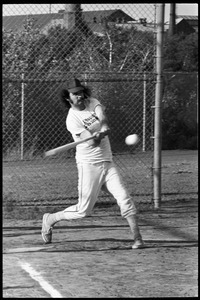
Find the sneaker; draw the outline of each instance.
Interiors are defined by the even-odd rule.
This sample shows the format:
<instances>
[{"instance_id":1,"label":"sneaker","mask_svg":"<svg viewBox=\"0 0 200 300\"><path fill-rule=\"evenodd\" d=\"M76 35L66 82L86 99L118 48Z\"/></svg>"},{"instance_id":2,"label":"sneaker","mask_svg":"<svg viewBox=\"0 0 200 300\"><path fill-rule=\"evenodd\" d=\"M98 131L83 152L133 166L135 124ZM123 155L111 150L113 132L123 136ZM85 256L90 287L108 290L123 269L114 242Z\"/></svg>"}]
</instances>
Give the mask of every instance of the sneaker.
<instances>
[{"instance_id":1,"label":"sneaker","mask_svg":"<svg viewBox=\"0 0 200 300\"><path fill-rule=\"evenodd\" d=\"M142 239L136 239L133 245L132 244L132 249L139 249L144 248L144 243Z\"/></svg>"},{"instance_id":2,"label":"sneaker","mask_svg":"<svg viewBox=\"0 0 200 300\"><path fill-rule=\"evenodd\" d=\"M42 231L41 230L42 237L45 243L46 244L51 243L52 237L52 228L54 228L48 225L47 224L47 220L49 215L50 215L49 213L45 213L43 216Z\"/></svg>"}]
</instances>

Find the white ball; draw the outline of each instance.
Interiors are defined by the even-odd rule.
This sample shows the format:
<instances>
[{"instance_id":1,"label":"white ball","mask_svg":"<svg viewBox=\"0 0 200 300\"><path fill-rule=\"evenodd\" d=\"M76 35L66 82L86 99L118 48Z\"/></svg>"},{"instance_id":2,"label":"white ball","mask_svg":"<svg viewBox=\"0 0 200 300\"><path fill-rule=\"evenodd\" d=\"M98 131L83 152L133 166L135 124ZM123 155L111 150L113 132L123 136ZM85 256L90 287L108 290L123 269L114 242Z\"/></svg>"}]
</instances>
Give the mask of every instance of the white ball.
<instances>
[{"instance_id":1,"label":"white ball","mask_svg":"<svg viewBox=\"0 0 200 300\"><path fill-rule=\"evenodd\" d=\"M125 140L125 143L128 145L134 145L138 143L139 139L138 135L137 134L134 134L127 136Z\"/></svg>"}]
</instances>

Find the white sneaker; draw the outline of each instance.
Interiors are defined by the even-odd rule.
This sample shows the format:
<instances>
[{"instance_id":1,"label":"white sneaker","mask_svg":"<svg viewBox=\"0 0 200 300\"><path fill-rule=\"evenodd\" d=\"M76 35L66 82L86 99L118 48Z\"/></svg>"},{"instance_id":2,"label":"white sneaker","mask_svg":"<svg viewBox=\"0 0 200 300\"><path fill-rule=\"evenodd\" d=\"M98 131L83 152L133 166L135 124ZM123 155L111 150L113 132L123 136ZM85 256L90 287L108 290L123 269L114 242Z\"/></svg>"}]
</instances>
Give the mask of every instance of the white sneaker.
<instances>
[{"instance_id":1,"label":"white sneaker","mask_svg":"<svg viewBox=\"0 0 200 300\"><path fill-rule=\"evenodd\" d=\"M141 239L137 239L135 240L133 246L132 244L132 249L139 249L144 248L144 243L142 239L140 238Z\"/></svg>"},{"instance_id":2,"label":"white sneaker","mask_svg":"<svg viewBox=\"0 0 200 300\"><path fill-rule=\"evenodd\" d=\"M41 233L43 239L45 243L46 244L51 243L52 237L52 227L48 225L47 224L47 219L50 214L49 213L45 213L43 216L42 230Z\"/></svg>"}]
</instances>

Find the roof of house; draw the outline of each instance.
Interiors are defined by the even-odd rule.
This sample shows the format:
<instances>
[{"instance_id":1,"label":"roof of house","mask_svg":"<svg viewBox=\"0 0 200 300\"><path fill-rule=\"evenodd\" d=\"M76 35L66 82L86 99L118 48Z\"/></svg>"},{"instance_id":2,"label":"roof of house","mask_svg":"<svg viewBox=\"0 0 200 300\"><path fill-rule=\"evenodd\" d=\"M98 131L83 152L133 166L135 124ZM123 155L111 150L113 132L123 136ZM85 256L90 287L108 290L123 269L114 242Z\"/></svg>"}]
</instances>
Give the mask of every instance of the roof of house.
<instances>
[{"instance_id":1,"label":"roof of house","mask_svg":"<svg viewBox=\"0 0 200 300\"><path fill-rule=\"evenodd\" d=\"M114 10L106 10L88 11L83 11L83 16L85 21L89 23L94 22L94 18L95 18L97 23L101 22L102 20L106 18L108 21L113 22L117 19L121 18L122 19L123 17L126 22L130 21L134 21L135 20L120 9L116 9Z\"/></svg>"},{"instance_id":2,"label":"roof of house","mask_svg":"<svg viewBox=\"0 0 200 300\"><path fill-rule=\"evenodd\" d=\"M39 14L19 15L3 16L3 28L8 31L9 30L16 31L20 30L23 26L23 25L27 20L27 19L36 21L35 22L33 27L41 28L45 26L53 20L63 19L64 14L64 10L60 10L58 13L44 14ZM106 19L110 22L115 21L120 19L124 19L125 22L132 21L134 21L134 19L119 9L115 10L108 10L88 11L84 11L82 12L83 18L88 24L90 27L92 24L92 30L94 26L94 28L104 20Z\"/></svg>"},{"instance_id":3,"label":"roof of house","mask_svg":"<svg viewBox=\"0 0 200 300\"><path fill-rule=\"evenodd\" d=\"M177 15L177 18L181 18L187 20L198 20L198 16L182 15Z\"/></svg>"},{"instance_id":4,"label":"roof of house","mask_svg":"<svg viewBox=\"0 0 200 300\"><path fill-rule=\"evenodd\" d=\"M44 27L47 24L53 19L60 17L60 14L56 14L55 13L51 14L39 14L23 15L3 16L3 28L8 31L8 30L17 31L22 28L25 23L29 18L29 20L33 20L35 21L34 26L40 28Z\"/></svg>"},{"instance_id":5,"label":"roof of house","mask_svg":"<svg viewBox=\"0 0 200 300\"><path fill-rule=\"evenodd\" d=\"M185 20L190 26L194 27L198 26L198 16L182 15L178 15L176 19L177 19L177 23L183 20Z\"/></svg>"}]
</instances>

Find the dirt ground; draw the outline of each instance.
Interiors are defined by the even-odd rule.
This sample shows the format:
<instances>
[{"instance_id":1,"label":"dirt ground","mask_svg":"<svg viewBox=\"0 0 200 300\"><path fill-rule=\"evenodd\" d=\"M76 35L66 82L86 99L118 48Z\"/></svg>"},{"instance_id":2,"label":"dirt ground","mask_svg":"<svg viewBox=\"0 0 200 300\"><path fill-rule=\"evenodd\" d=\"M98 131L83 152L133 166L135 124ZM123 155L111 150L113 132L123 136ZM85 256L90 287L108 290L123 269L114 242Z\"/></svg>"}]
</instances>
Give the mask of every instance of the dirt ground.
<instances>
[{"instance_id":1,"label":"dirt ground","mask_svg":"<svg viewBox=\"0 0 200 300\"><path fill-rule=\"evenodd\" d=\"M54 226L52 244L44 245L41 236L41 220L4 220L3 225L3 298L44 298L57 297L52 294L50 287L58 292L58 297L67 298L106 298L110 297L117 298L127 297L131 298L140 297L198 297L198 291L198 231L197 227L198 205L198 199L166 201L158 211L142 211L139 216L139 223L145 244L145 249L131 250L132 241L131 236L126 220L122 219L117 206L107 207L99 207L94 210L92 217L69 222L60 222ZM35 277L21 267L28 263L32 269L32 273L37 272ZM44 288L43 281L45 281L47 289Z\"/></svg>"}]
</instances>

